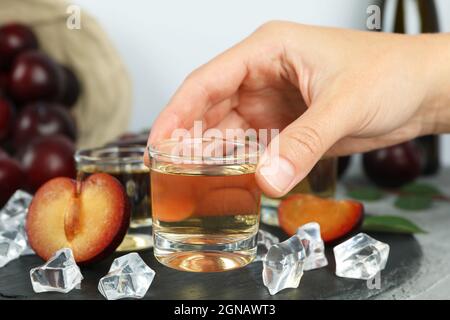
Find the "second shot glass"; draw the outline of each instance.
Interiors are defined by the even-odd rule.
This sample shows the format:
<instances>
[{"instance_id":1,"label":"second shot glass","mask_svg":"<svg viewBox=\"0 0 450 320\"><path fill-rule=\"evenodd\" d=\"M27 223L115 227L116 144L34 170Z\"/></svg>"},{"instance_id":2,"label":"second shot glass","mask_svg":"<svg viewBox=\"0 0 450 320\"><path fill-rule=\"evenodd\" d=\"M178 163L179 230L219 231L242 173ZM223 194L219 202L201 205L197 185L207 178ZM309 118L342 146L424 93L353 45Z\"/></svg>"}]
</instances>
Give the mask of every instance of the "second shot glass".
<instances>
[{"instance_id":1,"label":"second shot glass","mask_svg":"<svg viewBox=\"0 0 450 320\"><path fill-rule=\"evenodd\" d=\"M75 157L77 168L77 174L79 179L84 179L91 174L101 172L109 174L115 177L122 185L127 196L131 212L130 227L123 241L117 250L120 251L130 251L147 249L152 246L152 240L149 229L144 227L150 227L152 223L151 218L150 185L149 170L143 163L143 155L145 151L145 147L137 146L121 146L119 147L104 147L89 149L83 149L76 152Z\"/></svg>"}]
</instances>

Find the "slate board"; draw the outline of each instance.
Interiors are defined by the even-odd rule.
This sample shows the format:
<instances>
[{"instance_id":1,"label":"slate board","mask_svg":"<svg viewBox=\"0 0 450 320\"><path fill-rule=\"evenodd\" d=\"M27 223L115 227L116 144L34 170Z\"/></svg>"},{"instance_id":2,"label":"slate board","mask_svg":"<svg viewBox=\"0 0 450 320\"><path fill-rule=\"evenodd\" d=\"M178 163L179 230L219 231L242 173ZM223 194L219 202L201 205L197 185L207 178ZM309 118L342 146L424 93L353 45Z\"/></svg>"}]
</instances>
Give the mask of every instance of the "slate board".
<instances>
[{"instance_id":1,"label":"slate board","mask_svg":"<svg viewBox=\"0 0 450 320\"><path fill-rule=\"evenodd\" d=\"M270 295L263 284L261 275L262 263L257 261L241 269L220 273L195 273L183 272L171 269L159 264L153 256L152 249L139 252L141 256L151 268L157 272L152 285L146 295L145 299L287 299L363 299L372 298L379 294L395 287L401 287L404 282L412 280L419 269L422 257L422 249L414 237L406 235L371 234L377 239L390 244L390 256L386 268L381 274L381 289L368 289L365 281L340 278L334 275L335 264L331 246L327 248L328 266L321 269L305 272L298 289L287 289L274 296ZM41 259L36 256L25 256L11 262L0 270L0 299L104 299L97 289L98 280L107 273L113 259L124 253L116 253L109 258L90 267L84 267L82 271L84 278L81 290L74 290L68 294L54 293L45 293L35 294L32 289L29 274L30 269L43 263ZM262 229L272 232L282 239L287 238L278 228L262 225Z\"/></svg>"}]
</instances>

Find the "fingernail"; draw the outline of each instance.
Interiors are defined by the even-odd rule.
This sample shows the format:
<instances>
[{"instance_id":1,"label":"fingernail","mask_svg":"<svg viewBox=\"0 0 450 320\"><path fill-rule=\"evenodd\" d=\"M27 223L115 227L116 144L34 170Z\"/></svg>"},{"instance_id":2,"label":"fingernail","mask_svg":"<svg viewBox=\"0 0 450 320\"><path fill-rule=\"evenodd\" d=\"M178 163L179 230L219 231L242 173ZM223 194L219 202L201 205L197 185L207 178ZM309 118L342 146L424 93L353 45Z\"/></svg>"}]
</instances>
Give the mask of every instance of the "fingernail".
<instances>
[{"instance_id":1,"label":"fingernail","mask_svg":"<svg viewBox=\"0 0 450 320\"><path fill-rule=\"evenodd\" d=\"M291 184L295 177L295 169L292 163L288 160L282 157L275 157L277 158L266 159L263 163L260 169L260 173L265 180L269 184L276 190L279 192L287 192Z\"/></svg>"}]
</instances>

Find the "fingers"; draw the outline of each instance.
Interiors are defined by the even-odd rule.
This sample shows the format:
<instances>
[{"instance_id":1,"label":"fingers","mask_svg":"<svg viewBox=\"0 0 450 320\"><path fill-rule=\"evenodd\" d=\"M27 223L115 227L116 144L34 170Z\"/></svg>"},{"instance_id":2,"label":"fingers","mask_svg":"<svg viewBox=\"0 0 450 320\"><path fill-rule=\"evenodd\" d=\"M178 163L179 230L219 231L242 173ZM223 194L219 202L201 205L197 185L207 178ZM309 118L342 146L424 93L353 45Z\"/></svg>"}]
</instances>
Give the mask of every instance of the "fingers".
<instances>
[{"instance_id":1,"label":"fingers","mask_svg":"<svg viewBox=\"0 0 450 320\"><path fill-rule=\"evenodd\" d=\"M265 194L272 197L279 197L284 195L305 177L310 171L315 164L333 144L344 136L347 131L346 119L343 119L342 113L337 106L331 106L327 104L317 105L312 106L299 118L287 127L275 138L271 142L268 148L260 159L257 169L256 176L259 185Z\"/></svg>"},{"instance_id":2,"label":"fingers","mask_svg":"<svg viewBox=\"0 0 450 320\"><path fill-rule=\"evenodd\" d=\"M161 139L168 138L173 130L177 128L188 128L192 127L194 121L202 119L205 113L213 106L233 96L241 84L247 73L247 69L246 65L249 52L248 44L244 41L215 58L189 75L174 95L167 106L158 117L153 126L149 139L149 143L153 143Z\"/></svg>"},{"instance_id":3,"label":"fingers","mask_svg":"<svg viewBox=\"0 0 450 320\"><path fill-rule=\"evenodd\" d=\"M347 137L340 140L327 151L325 155L332 157L349 155L351 154L365 152L384 147L391 145L396 144L396 142L389 139L385 140L381 138L351 138Z\"/></svg>"},{"instance_id":4,"label":"fingers","mask_svg":"<svg viewBox=\"0 0 450 320\"><path fill-rule=\"evenodd\" d=\"M229 113L234 112L233 109L238 106L239 101L238 94L234 94L234 95L226 99L211 107L204 115L202 119L203 125L205 129L215 127L220 123L227 117Z\"/></svg>"},{"instance_id":5,"label":"fingers","mask_svg":"<svg viewBox=\"0 0 450 320\"><path fill-rule=\"evenodd\" d=\"M227 116L223 118L223 120L218 123L215 127L216 128L222 132L226 133L226 130L234 130L239 129L246 130L251 126L235 111L231 111Z\"/></svg>"},{"instance_id":6,"label":"fingers","mask_svg":"<svg viewBox=\"0 0 450 320\"><path fill-rule=\"evenodd\" d=\"M336 142L326 153L327 156L341 156L356 153L365 152L401 143L412 139L421 135L421 128L415 123L410 123L410 124L392 131L378 136L367 138L346 137Z\"/></svg>"}]
</instances>

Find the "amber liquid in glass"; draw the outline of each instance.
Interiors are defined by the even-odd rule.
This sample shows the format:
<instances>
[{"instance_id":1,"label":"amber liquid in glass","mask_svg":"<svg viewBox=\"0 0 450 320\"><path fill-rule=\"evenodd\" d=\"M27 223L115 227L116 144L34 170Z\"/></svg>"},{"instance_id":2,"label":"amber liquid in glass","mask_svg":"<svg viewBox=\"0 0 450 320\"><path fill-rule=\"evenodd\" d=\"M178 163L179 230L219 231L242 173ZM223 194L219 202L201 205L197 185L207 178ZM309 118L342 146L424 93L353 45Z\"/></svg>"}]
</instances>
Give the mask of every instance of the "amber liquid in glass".
<instances>
[{"instance_id":1,"label":"amber liquid in glass","mask_svg":"<svg viewBox=\"0 0 450 320\"><path fill-rule=\"evenodd\" d=\"M167 250L158 249L155 245L155 255L159 261L176 269L200 272L229 270L243 266L253 260L256 250L255 242L259 223L260 191L257 186L254 174L255 165L224 165L207 167L163 165L152 169L151 174L153 214L153 229L155 237L155 242L162 243L167 240L176 245Z\"/></svg>"}]
</instances>

